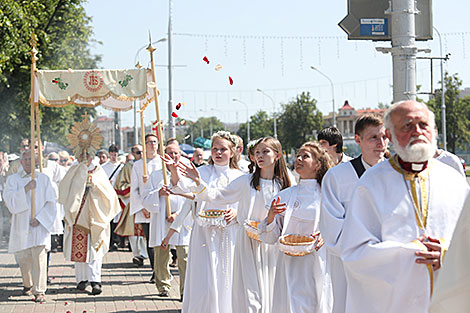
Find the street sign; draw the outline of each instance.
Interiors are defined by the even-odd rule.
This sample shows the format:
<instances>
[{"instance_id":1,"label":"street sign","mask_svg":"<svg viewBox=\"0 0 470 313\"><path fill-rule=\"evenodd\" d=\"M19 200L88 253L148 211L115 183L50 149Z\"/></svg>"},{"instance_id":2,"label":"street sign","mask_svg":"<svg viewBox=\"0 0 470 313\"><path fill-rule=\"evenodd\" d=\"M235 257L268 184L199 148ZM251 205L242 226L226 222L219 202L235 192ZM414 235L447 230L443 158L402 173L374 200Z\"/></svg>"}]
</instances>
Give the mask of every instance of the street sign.
<instances>
[{"instance_id":1,"label":"street sign","mask_svg":"<svg viewBox=\"0 0 470 313\"><path fill-rule=\"evenodd\" d=\"M348 35L348 40L363 40L386 41L390 41L392 36L391 31L391 25L392 21L391 16L388 12L391 11L389 0L348 0L348 15L338 24ZM432 0L417 0L416 6L419 11L415 18L415 24L416 40L431 40L433 35L432 16Z\"/></svg>"},{"instance_id":2,"label":"street sign","mask_svg":"<svg viewBox=\"0 0 470 313\"><path fill-rule=\"evenodd\" d=\"M384 18L361 18L360 21L360 35L363 36L387 36L388 34L388 19Z\"/></svg>"}]
</instances>

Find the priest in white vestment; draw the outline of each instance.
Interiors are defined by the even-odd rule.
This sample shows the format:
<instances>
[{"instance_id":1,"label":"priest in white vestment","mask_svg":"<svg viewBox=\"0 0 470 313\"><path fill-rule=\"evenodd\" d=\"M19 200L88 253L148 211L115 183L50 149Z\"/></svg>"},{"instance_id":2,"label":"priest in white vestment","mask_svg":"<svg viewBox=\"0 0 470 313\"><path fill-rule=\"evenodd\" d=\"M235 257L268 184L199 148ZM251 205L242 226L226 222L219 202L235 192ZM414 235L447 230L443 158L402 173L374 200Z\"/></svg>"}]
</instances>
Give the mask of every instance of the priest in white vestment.
<instances>
[{"instance_id":1,"label":"priest in white vestment","mask_svg":"<svg viewBox=\"0 0 470 313\"><path fill-rule=\"evenodd\" d=\"M12 215L9 248L9 253L14 253L20 268L23 280L24 288L23 292L27 295L35 294L35 302L44 302L47 285L47 251L50 250L51 241L50 230L52 227L57 213L56 204L56 194L48 176L39 172L35 172L35 179L31 180L31 153L29 149L22 152L21 163L22 168L16 173L8 177L3 194L5 203ZM35 215L32 216L31 200L32 198L32 190L35 190L34 200L35 206Z\"/></svg>"},{"instance_id":2,"label":"priest in white vestment","mask_svg":"<svg viewBox=\"0 0 470 313\"><path fill-rule=\"evenodd\" d=\"M423 104L410 100L394 104L385 115L386 134L397 154L366 171L357 184L346 215L343 232L339 238L342 249L342 256L348 284L346 307L346 313L390 312L403 313L423 313L428 312L435 279L439 274L443 253L450 241L459 215L469 190L468 184L460 174L446 165L433 159L436 148L433 113Z\"/></svg>"},{"instance_id":3,"label":"priest in white vestment","mask_svg":"<svg viewBox=\"0 0 470 313\"><path fill-rule=\"evenodd\" d=\"M323 179L321 191L322 195L322 202L319 227L327 249L327 262L332 282L334 300L333 309L333 313L343 313L345 308L347 284L342 261L341 260L341 248L338 240L343 229L344 218L356 184L365 171L383 160L388 143L385 133L385 128L383 124L383 120L379 115L369 114L364 114L356 121L355 128L355 141L360 147L361 151L361 155L353 160L339 164L328 171Z\"/></svg>"},{"instance_id":4,"label":"priest in white vestment","mask_svg":"<svg viewBox=\"0 0 470 313\"><path fill-rule=\"evenodd\" d=\"M448 251L445 256L442 268L433 294L429 313L466 313L470 312L470 269L469 265L470 253L470 198L467 198L465 205L462 211L453 235L452 241Z\"/></svg>"},{"instance_id":5,"label":"priest in white vestment","mask_svg":"<svg viewBox=\"0 0 470 313\"><path fill-rule=\"evenodd\" d=\"M121 210L117 196L106 174L101 166L92 162L91 158L88 154L87 160L79 156L79 163L71 167L59 185L59 202L64 205L65 213L64 248L64 255L66 260L75 262L77 289L83 291L90 282L92 289L91 294L101 294L101 273L102 259L109 249L110 235L110 223L116 214Z\"/></svg>"}]
</instances>

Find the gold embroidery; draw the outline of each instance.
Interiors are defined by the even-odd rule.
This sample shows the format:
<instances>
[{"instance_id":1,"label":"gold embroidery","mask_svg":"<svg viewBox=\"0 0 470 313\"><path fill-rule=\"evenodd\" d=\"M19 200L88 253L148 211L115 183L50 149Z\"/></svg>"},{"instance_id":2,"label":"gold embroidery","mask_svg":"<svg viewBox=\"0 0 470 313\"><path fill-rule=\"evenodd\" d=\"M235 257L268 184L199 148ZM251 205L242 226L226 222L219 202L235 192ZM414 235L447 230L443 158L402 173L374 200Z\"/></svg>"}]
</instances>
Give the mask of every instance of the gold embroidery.
<instances>
[{"instance_id":1,"label":"gold embroidery","mask_svg":"<svg viewBox=\"0 0 470 313\"><path fill-rule=\"evenodd\" d=\"M426 182L428 181L429 169L429 165L426 169L419 173L410 173L403 170L398 164L397 155L393 156L395 157L389 159L390 164L394 169L402 174L405 180L406 187L408 188L406 181L410 181L410 189L411 197L414 209L416 221L419 228L425 230L427 224L428 210L428 199L429 199L426 186ZM417 177L420 185L421 193L421 207L419 204L419 200L417 192L416 183L416 179Z\"/></svg>"}]
</instances>

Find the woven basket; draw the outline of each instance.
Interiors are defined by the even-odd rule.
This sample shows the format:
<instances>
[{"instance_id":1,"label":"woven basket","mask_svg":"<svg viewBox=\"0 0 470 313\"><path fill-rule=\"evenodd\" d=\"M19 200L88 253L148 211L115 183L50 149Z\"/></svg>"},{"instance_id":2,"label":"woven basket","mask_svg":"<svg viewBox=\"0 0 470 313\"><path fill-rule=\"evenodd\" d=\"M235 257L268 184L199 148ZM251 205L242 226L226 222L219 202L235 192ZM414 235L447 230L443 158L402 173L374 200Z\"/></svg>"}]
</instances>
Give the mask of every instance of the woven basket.
<instances>
[{"instance_id":1,"label":"woven basket","mask_svg":"<svg viewBox=\"0 0 470 313\"><path fill-rule=\"evenodd\" d=\"M309 254L313 252L315 243L317 238L311 236L307 236L295 234L289 234L280 237L279 242L279 247L281 251L290 256L304 256Z\"/></svg>"},{"instance_id":2,"label":"woven basket","mask_svg":"<svg viewBox=\"0 0 470 313\"><path fill-rule=\"evenodd\" d=\"M244 224L245 230L247 234L247 236L254 240L259 241L260 241L259 237L259 233L258 226L260 223L261 222L250 220L246 220Z\"/></svg>"},{"instance_id":3,"label":"woven basket","mask_svg":"<svg viewBox=\"0 0 470 313\"><path fill-rule=\"evenodd\" d=\"M211 209L207 210L204 210L198 213L199 216L198 221L201 226L207 227L212 226L223 227L227 226L227 224L225 220L225 215L226 211L224 210Z\"/></svg>"}]
</instances>

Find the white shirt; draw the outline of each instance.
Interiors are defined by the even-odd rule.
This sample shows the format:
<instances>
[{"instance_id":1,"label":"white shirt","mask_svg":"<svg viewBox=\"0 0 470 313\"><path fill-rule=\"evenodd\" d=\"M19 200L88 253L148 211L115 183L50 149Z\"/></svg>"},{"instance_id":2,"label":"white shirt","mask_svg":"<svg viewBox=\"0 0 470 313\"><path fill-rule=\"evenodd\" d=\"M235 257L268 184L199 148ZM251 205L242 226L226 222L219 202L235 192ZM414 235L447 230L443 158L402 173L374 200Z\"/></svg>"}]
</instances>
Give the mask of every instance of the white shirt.
<instances>
[{"instance_id":1,"label":"white shirt","mask_svg":"<svg viewBox=\"0 0 470 313\"><path fill-rule=\"evenodd\" d=\"M150 223L150 218L145 218L141 210L146 207L142 203L145 189L145 185L143 181L143 158L134 163L131 175L130 205L130 213L131 215L135 214L135 223ZM149 178L153 172L162 168L162 159L158 155L151 160L147 159L147 169Z\"/></svg>"},{"instance_id":2,"label":"white shirt","mask_svg":"<svg viewBox=\"0 0 470 313\"><path fill-rule=\"evenodd\" d=\"M160 246L161 242L165 237L171 225L167 220L166 203L166 197L160 197L159 192L163 185L163 177L162 170L158 170L153 172L148 182L145 186L143 201L144 206L151 212L150 235L149 246L152 247ZM188 214L185 218L182 226L178 233L174 234L171 238L169 243L172 245L180 246L184 245L188 247L193 221L192 215ZM175 195L169 195L170 201L171 213L175 213L180 214L181 211L186 199L183 197ZM170 181L170 173L168 173L168 178Z\"/></svg>"}]
</instances>

